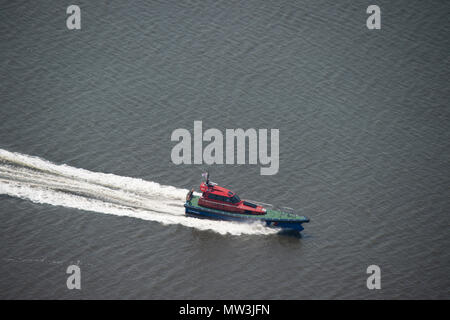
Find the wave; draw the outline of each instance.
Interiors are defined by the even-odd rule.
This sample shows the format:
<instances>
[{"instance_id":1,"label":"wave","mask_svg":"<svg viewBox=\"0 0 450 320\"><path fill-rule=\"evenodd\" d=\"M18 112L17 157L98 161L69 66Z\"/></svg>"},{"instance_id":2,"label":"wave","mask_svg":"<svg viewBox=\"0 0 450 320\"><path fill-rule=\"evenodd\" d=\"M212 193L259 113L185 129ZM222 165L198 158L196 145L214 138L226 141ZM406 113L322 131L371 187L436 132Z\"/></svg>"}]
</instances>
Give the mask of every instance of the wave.
<instances>
[{"instance_id":1,"label":"wave","mask_svg":"<svg viewBox=\"0 0 450 320\"><path fill-rule=\"evenodd\" d=\"M166 225L177 224L200 230L209 230L220 234L243 235L265 235L278 232L259 223L252 224L199 219L185 216L183 207L185 196L188 190L164 185L151 181L135 178L120 176L114 174L95 172L62 164L56 164L40 158L0 149L0 193L38 203L75 208L86 211L130 217L157 222Z\"/></svg>"}]
</instances>

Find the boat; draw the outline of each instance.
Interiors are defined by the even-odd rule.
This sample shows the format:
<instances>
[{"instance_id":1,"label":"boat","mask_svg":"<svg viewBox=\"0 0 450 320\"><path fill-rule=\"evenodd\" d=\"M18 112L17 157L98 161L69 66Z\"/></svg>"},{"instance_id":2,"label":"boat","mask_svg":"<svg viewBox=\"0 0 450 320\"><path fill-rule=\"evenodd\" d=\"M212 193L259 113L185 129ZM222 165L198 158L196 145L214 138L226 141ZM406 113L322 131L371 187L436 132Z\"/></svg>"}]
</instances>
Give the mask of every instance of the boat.
<instances>
[{"instance_id":1,"label":"boat","mask_svg":"<svg viewBox=\"0 0 450 320\"><path fill-rule=\"evenodd\" d=\"M271 205L259 203L254 201L242 200L237 194L226 188L219 186L215 183L209 180L209 173L205 173L201 175L207 179L201 183L200 187L201 195L195 195L193 188L186 194L185 213L187 216L212 219L217 220L226 220L250 223L255 222L259 222L269 227L299 231L304 229L302 224L310 221L307 217L298 215L288 211L288 209L276 209L271 207Z\"/></svg>"}]
</instances>

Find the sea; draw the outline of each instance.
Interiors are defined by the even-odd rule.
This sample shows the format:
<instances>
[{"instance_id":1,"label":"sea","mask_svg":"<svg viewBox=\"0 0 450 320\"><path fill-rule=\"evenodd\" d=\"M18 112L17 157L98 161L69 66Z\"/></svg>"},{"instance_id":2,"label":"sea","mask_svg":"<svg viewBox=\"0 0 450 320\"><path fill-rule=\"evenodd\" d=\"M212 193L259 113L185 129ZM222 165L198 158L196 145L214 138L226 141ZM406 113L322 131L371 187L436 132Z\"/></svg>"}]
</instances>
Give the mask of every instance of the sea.
<instances>
[{"instance_id":1,"label":"sea","mask_svg":"<svg viewBox=\"0 0 450 320\"><path fill-rule=\"evenodd\" d=\"M450 18L450 1L393 1L195 0L1 1L0 6L0 299L449 299L450 287L450 129ZM274 175L261 175L262 163L224 164L174 164L172 133L179 128L193 133L194 121L202 121L203 129L279 129L279 171ZM185 217L184 208L185 195L193 187L198 193L202 173L208 170L211 180L236 192L242 198L290 208L310 219L301 233L285 232L259 225ZM81 29L67 29L67 8L75 3L80 9ZM380 9L380 29L369 29L367 8L375 3ZM70 266L78 266L80 289L69 289ZM373 266L377 267L378 288L371 287Z\"/></svg>"}]
</instances>

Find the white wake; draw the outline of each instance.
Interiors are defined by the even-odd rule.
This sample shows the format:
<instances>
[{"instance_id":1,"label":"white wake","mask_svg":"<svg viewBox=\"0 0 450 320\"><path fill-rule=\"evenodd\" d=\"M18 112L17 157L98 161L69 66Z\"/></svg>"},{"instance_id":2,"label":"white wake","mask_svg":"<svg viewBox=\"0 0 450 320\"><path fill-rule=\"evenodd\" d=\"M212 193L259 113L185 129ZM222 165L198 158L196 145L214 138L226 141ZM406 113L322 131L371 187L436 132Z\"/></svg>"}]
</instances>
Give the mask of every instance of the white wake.
<instances>
[{"instance_id":1,"label":"white wake","mask_svg":"<svg viewBox=\"0 0 450 320\"><path fill-rule=\"evenodd\" d=\"M207 220L188 217L184 215L184 201L187 190L159 184L155 182L140 179L90 171L65 165L58 165L37 157L7 151L0 148L0 193L32 201L32 202L73 208L107 214L132 217L164 224L177 224L201 230L209 230L222 234L240 235L245 234L272 234L278 231L265 227L261 224L249 224L233 222Z\"/></svg>"}]
</instances>

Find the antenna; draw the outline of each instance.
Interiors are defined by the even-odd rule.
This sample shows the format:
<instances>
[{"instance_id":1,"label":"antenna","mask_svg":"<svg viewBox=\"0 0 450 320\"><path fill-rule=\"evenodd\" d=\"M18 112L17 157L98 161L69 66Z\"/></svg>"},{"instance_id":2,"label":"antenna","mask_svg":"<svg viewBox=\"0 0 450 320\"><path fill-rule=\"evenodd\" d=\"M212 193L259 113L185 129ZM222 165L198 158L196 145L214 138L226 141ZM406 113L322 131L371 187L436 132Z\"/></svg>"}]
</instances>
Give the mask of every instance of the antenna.
<instances>
[{"instance_id":1,"label":"antenna","mask_svg":"<svg viewBox=\"0 0 450 320\"><path fill-rule=\"evenodd\" d=\"M209 180L209 173L207 172L203 173L202 172L202 177L205 177L206 178L206 182L205 182L208 187L214 187L214 186L218 184L216 183L215 183Z\"/></svg>"},{"instance_id":2,"label":"antenna","mask_svg":"<svg viewBox=\"0 0 450 320\"><path fill-rule=\"evenodd\" d=\"M209 173L208 172L204 172L203 174L202 172L202 177L205 177L207 186L209 183Z\"/></svg>"}]
</instances>

